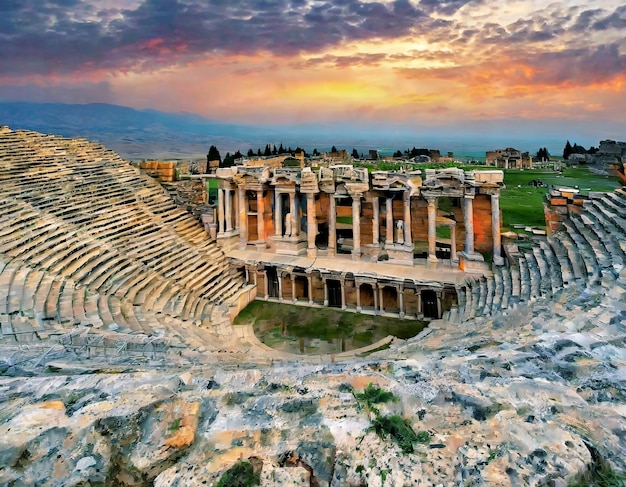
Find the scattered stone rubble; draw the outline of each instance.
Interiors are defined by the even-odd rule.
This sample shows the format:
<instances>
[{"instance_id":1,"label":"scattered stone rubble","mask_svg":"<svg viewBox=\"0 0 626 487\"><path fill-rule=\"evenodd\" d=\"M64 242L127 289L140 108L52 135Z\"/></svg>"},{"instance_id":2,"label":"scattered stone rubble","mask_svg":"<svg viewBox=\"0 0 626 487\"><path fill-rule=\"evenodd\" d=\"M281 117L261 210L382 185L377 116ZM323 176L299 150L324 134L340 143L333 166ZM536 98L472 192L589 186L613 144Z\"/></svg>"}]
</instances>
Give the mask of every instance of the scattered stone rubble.
<instances>
[{"instance_id":1,"label":"scattered stone rubble","mask_svg":"<svg viewBox=\"0 0 626 487\"><path fill-rule=\"evenodd\" d=\"M0 129L0 189L2 196L0 303L0 485L215 485L223 473L241 459L261 467L261 486L566 485L601 456L618 472L626 472L626 271L623 267L626 194L620 191L593 199L559 231L528 248L509 249L507 266L494 268L494 276L460 286L460 307L410 341L394 341L389 349L366 356L332 361L273 354L245 337L238 339L223 319L231 302L236 311L242 279L230 272L224 259L156 185L103 148L84 142ZM379 438L370 428L368 412L360 409L346 384L360 391L371 382L401 398L380 408L382 414L398 414L408 419L416 431L428 431L431 441L404 455L392 440ZM220 279L199 291L197 279L215 269ZM597 216L603 209L615 215L605 221Z\"/></svg>"}]
</instances>

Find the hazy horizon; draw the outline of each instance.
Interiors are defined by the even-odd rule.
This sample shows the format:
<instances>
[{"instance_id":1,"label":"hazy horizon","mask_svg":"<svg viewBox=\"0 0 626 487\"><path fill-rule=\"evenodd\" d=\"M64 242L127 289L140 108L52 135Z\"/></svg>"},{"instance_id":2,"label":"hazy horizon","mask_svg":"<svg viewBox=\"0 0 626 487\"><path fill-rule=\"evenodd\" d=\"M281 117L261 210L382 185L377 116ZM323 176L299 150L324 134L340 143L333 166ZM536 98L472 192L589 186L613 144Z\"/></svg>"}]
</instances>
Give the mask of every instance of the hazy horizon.
<instances>
[{"instance_id":1,"label":"hazy horizon","mask_svg":"<svg viewBox=\"0 0 626 487\"><path fill-rule=\"evenodd\" d=\"M621 0L558 0L547 4L538 0L349 0L321 2L316 0L239 1L155 0L24 0L4 3L0 8L0 34L3 40L0 62L0 100L11 101L78 103L106 103L175 113L186 112L225 123L267 127L299 128L324 127L328 135L404 137L408 135L542 141L573 139L583 145L596 145L601 138L626 139L626 7Z\"/></svg>"}]
</instances>

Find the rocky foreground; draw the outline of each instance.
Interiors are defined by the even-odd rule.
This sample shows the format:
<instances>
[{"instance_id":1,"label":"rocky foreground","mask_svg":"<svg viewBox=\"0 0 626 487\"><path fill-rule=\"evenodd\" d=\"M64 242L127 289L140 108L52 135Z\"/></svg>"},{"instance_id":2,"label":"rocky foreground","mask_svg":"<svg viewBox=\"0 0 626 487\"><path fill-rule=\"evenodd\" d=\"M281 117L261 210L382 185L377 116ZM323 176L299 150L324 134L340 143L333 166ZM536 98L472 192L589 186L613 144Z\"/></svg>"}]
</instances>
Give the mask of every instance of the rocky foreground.
<instances>
[{"instance_id":1,"label":"rocky foreground","mask_svg":"<svg viewBox=\"0 0 626 487\"><path fill-rule=\"evenodd\" d=\"M620 485L619 475L626 472L626 271L618 279L593 288L571 287L560 292L553 301L536 301L497 317L477 319L461 325L437 323L413 340L396 343L388 350L346 362L255 361L249 353L219 359L189 351L152 357L123 354L87 356L80 350L69 351L61 347L0 347L0 485L179 485L216 485L224 472L241 460L249 461L260 474L260 485L376 486L433 485L591 485L583 474L603 464L611 485ZM375 414L354 397L370 383L395 394L400 400L377 405L381 416L399 415L406 418L421 439L403 451L390 435L383 439L370 429Z\"/></svg>"}]
</instances>

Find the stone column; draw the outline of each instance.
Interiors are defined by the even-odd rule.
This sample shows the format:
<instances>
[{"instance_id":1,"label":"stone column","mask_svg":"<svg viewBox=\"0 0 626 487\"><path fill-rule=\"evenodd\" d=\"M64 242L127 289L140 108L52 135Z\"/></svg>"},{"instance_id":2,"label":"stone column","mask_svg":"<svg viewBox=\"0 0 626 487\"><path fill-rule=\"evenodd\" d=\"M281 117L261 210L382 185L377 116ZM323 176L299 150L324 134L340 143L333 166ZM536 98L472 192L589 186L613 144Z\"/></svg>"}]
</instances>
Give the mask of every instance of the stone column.
<instances>
[{"instance_id":1,"label":"stone column","mask_svg":"<svg viewBox=\"0 0 626 487\"><path fill-rule=\"evenodd\" d=\"M307 257L312 258L316 256L316 251L315 240L317 232L317 223L315 211L315 194L311 193L306 193L307 205Z\"/></svg>"},{"instance_id":2,"label":"stone column","mask_svg":"<svg viewBox=\"0 0 626 487\"><path fill-rule=\"evenodd\" d=\"M232 222L232 197L230 188L224 190L226 196L225 201L225 215L226 231L228 232L232 231L233 227Z\"/></svg>"},{"instance_id":3,"label":"stone column","mask_svg":"<svg viewBox=\"0 0 626 487\"><path fill-rule=\"evenodd\" d=\"M378 294L379 300L378 298L379 304L379 309L380 313L384 313L384 303L383 296L384 286L379 286L378 289Z\"/></svg>"},{"instance_id":4,"label":"stone column","mask_svg":"<svg viewBox=\"0 0 626 487\"><path fill-rule=\"evenodd\" d=\"M423 315L422 304L422 299L421 290L416 290L417 306L417 315Z\"/></svg>"},{"instance_id":5,"label":"stone column","mask_svg":"<svg viewBox=\"0 0 626 487\"><path fill-rule=\"evenodd\" d=\"M313 305L314 304L313 293L312 274L308 274L307 277L308 292L309 300L309 305Z\"/></svg>"},{"instance_id":6,"label":"stone column","mask_svg":"<svg viewBox=\"0 0 626 487\"><path fill-rule=\"evenodd\" d=\"M341 300L341 307L344 311L347 308L345 296L345 279L341 279L343 280L340 280Z\"/></svg>"},{"instance_id":7,"label":"stone column","mask_svg":"<svg viewBox=\"0 0 626 487\"><path fill-rule=\"evenodd\" d=\"M356 310L357 312L361 312L362 308L361 306L360 295L360 285L359 283L355 281L356 293Z\"/></svg>"},{"instance_id":8,"label":"stone column","mask_svg":"<svg viewBox=\"0 0 626 487\"><path fill-rule=\"evenodd\" d=\"M277 270L278 288L278 297L279 301L282 301L283 299L283 290L282 292L283 279L282 272L278 271Z\"/></svg>"},{"instance_id":9,"label":"stone column","mask_svg":"<svg viewBox=\"0 0 626 487\"><path fill-rule=\"evenodd\" d=\"M327 307L329 306L329 294L328 290L327 279L323 279L324 293L324 306Z\"/></svg>"},{"instance_id":10,"label":"stone column","mask_svg":"<svg viewBox=\"0 0 626 487\"><path fill-rule=\"evenodd\" d=\"M493 249L493 261L495 265L503 265L504 262L501 256L501 239L500 226L501 224L500 219L499 198L499 194L491 194L491 205L492 227Z\"/></svg>"},{"instance_id":11,"label":"stone column","mask_svg":"<svg viewBox=\"0 0 626 487\"><path fill-rule=\"evenodd\" d=\"M352 256L354 260L359 260L361 255L361 245L360 224L361 202L361 195L357 194L352 197L352 206L353 240L353 245Z\"/></svg>"},{"instance_id":12,"label":"stone column","mask_svg":"<svg viewBox=\"0 0 626 487\"><path fill-rule=\"evenodd\" d=\"M386 199L386 245L392 245L394 240L393 239L393 219L392 202L392 198L388 197Z\"/></svg>"},{"instance_id":13,"label":"stone column","mask_svg":"<svg viewBox=\"0 0 626 487\"><path fill-rule=\"evenodd\" d=\"M234 209L233 222L235 230L238 230L240 227L240 223L239 216L240 212L239 203L239 198L235 197L235 193L236 189L234 190L233 191L233 197Z\"/></svg>"},{"instance_id":14,"label":"stone column","mask_svg":"<svg viewBox=\"0 0 626 487\"><path fill-rule=\"evenodd\" d=\"M372 237L372 242L375 246L379 246L379 224L380 220L379 209L379 197L373 197L372 202L373 208L372 231L373 239Z\"/></svg>"},{"instance_id":15,"label":"stone column","mask_svg":"<svg viewBox=\"0 0 626 487\"><path fill-rule=\"evenodd\" d=\"M275 190L275 236L282 237L283 233L282 222L282 197L281 193L277 190Z\"/></svg>"},{"instance_id":16,"label":"stone column","mask_svg":"<svg viewBox=\"0 0 626 487\"><path fill-rule=\"evenodd\" d=\"M474 238L473 215L473 196L469 195L465 195L464 200L464 221L466 237L465 240L464 252L467 254L474 254Z\"/></svg>"},{"instance_id":17,"label":"stone column","mask_svg":"<svg viewBox=\"0 0 626 487\"><path fill-rule=\"evenodd\" d=\"M411 220L410 197L410 190L405 190L403 194L404 220L404 242L405 246L413 247L412 235L411 228Z\"/></svg>"},{"instance_id":18,"label":"stone column","mask_svg":"<svg viewBox=\"0 0 626 487\"><path fill-rule=\"evenodd\" d=\"M248 207L245 189L243 186L238 186L238 194L239 224L239 249L243 251L246 247L248 238L248 220L247 207Z\"/></svg>"},{"instance_id":19,"label":"stone column","mask_svg":"<svg viewBox=\"0 0 626 487\"><path fill-rule=\"evenodd\" d=\"M294 304L297 303L296 290L296 281L295 276L292 272L291 276L292 288L292 299Z\"/></svg>"},{"instance_id":20,"label":"stone column","mask_svg":"<svg viewBox=\"0 0 626 487\"><path fill-rule=\"evenodd\" d=\"M428 206L428 263L436 263L438 260L436 256L436 221L437 205L436 198L432 197L427 198Z\"/></svg>"},{"instance_id":21,"label":"stone column","mask_svg":"<svg viewBox=\"0 0 626 487\"><path fill-rule=\"evenodd\" d=\"M379 284L376 283L372 284L372 289L374 300L374 311L377 316L379 314L378 299L378 285Z\"/></svg>"},{"instance_id":22,"label":"stone column","mask_svg":"<svg viewBox=\"0 0 626 487\"><path fill-rule=\"evenodd\" d=\"M267 270L265 269L263 270L264 278L264 291L265 299L266 301L269 297L269 286L267 274Z\"/></svg>"},{"instance_id":23,"label":"stone column","mask_svg":"<svg viewBox=\"0 0 626 487\"><path fill-rule=\"evenodd\" d=\"M261 243L265 241L265 232L264 209L264 203L265 201L263 195L263 189L257 191L257 227L258 239Z\"/></svg>"},{"instance_id":24,"label":"stone column","mask_svg":"<svg viewBox=\"0 0 626 487\"><path fill-rule=\"evenodd\" d=\"M328 219L328 225L329 229L328 234L328 256L336 256L336 200L334 194L330 194L329 212Z\"/></svg>"},{"instance_id":25,"label":"stone column","mask_svg":"<svg viewBox=\"0 0 626 487\"><path fill-rule=\"evenodd\" d=\"M403 297L404 289L399 286L397 288L398 305L399 311L399 315L402 319L405 316L404 307Z\"/></svg>"},{"instance_id":26,"label":"stone column","mask_svg":"<svg viewBox=\"0 0 626 487\"><path fill-rule=\"evenodd\" d=\"M297 217L296 212L297 210L296 205L295 192L293 193L289 193L290 203L290 210L291 232L291 236L298 236L297 221Z\"/></svg>"},{"instance_id":27,"label":"stone column","mask_svg":"<svg viewBox=\"0 0 626 487\"><path fill-rule=\"evenodd\" d=\"M225 226L224 225L225 214L224 201L224 191L222 188L218 188L218 233L223 234Z\"/></svg>"},{"instance_id":28,"label":"stone column","mask_svg":"<svg viewBox=\"0 0 626 487\"><path fill-rule=\"evenodd\" d=\"M456 225L452 225L450 228L451 248L451 261L454 262L458 262L457 252L456 245Z\"/></svg>"},{"instance_id":29,"label":"stone column","mask_svg":"<svg viewBox=\"0 0 626 487\"><path fill-rule=\"evenodd\" d=\"M438 292L436 296L437 296L437 319L440 319L442 315L442 297L440 292Z\"/></svg>"}]
</instances>

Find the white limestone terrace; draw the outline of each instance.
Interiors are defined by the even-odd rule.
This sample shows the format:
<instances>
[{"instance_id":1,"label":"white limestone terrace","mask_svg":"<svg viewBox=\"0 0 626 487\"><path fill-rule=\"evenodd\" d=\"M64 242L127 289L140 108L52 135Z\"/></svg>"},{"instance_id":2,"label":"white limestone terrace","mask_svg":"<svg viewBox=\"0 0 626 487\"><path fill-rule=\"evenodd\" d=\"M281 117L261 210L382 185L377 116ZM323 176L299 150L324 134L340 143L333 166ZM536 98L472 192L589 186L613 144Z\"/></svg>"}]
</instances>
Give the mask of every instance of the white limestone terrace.
<instances>
[{"instance_id":1,"label":"white limestone terrace","mask_svg":"<svg viewBox=\"0 0 626 487\"><path fill-rule=\"evenodd\" d=\"M242 276L231 268L221 249L206 239L202 227L184 210L175 205L161 186L103 146L80 139L68 139L26 131L13 131L4 126L0 133L0 343L33 342L80 328L84 332L113 333L127 344L137 341L127 337L133 335L164 339L170 344L191 344L217 347L226 346L233 341L230 324L232 308L247 305L252 287L244 283Z\"/></svg>"}]
</instances>

